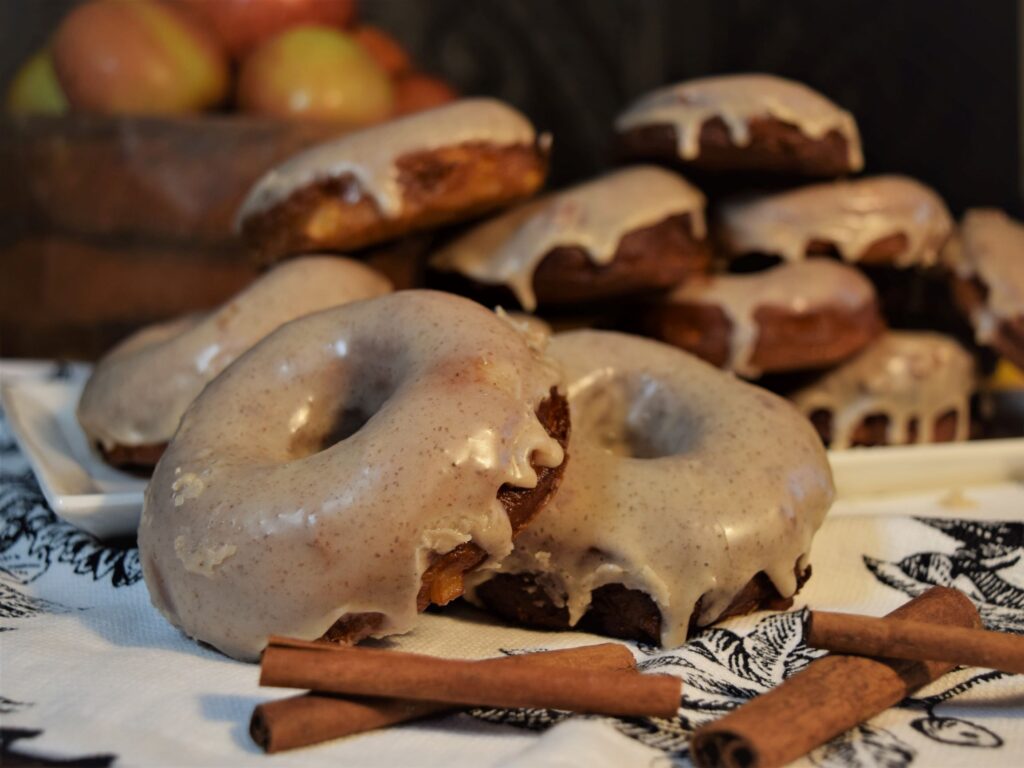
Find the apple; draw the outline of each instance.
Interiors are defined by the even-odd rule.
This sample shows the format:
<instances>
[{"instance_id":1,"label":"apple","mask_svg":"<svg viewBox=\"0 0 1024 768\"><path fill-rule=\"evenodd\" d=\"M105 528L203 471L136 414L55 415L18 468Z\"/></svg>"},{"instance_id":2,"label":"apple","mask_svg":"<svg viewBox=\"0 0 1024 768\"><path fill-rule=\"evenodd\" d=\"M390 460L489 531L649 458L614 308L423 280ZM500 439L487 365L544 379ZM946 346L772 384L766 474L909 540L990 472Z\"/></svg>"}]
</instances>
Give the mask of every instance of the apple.
<instances>
[{"instance_id":1,"label":"apple","mask_svg":"<svg viewBox=\"0 0 1024 768\"><path fill-rule=\"evenodd\" d=\"M403 47L391 36L379 28L369 25L360 25L351 31L354 38L387 73L393 77L409 72L412 67L410 57Z\"/></svg>"},{"instance_id":2,"label":"apple","mask_svg":"<svg viewBox=\"0 0 1024 768\"><path fill-rule=\"evenodd\" d=\"M72 108L105 113L174 114L199 111L223 100L230 86L227 58L215 40L203 27L167 5L151 0L92 0L75 8L60 24L53 39L52 52L57 75Z\"/></svg>"},{"instance_id":3,"label":"apple","mask_svg":"<svg viewBox=\"0 0 1024 768\"><path fill-rule=\"evenodd\" d=\"M68 107L67 100L58 82L51 55L48 50L42 49L29 58L19 69L12 80L7 93L7 111L12 114L61 114L66 112Z\"/></svg>"},{"instance_id":4,"label":"apple","mask_svg":"<svg viewBox=\"0 0 1024 768\"><path fill-rule=\"evenodd\" d=\"M394 110L396 115L402 115L425 110L442 105L458 98L458 93L445 82L437 78L420 73L411 73L394 80Z\"/></svg>"},{"instance_id":5,"label":"apple","mask_svg":"<svg viewBox=\"0 0 1024 768\"><path fill-rule=\"evenodd\" d=\"M345 28L355 20L355 0L177 0L204 21L233 57L241 58L264 41L290 27L313 24Z\"/></svg>"},{"instance_id":6,"label":"apple","mask_svg":"<svg viewBox=\"0 0 1024 768\"><path fill-rule=\"evenodd\" d=\"M392 110L393 99L390 81L386 73L352 37L333 28L321 26L305 26L292 28L265 42L243 61L238 84L238 103L244 111L268 116L342 122L355 125L371 123L388 117Z\"/></svg>"}]
</instances>

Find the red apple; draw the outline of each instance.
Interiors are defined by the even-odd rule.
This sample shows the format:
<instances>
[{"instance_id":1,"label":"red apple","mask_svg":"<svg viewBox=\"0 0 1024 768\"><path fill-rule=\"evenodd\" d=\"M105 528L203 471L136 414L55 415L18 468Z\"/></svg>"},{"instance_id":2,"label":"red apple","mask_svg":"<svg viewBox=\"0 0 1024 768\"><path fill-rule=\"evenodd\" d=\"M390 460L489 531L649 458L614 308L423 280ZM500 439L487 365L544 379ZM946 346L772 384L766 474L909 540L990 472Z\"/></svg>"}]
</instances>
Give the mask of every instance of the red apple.
<instances>
[{"instance_id":1,"label":"red apple","mask_svg":"<svg viewBox=\"0 0 1024 768\"><path fill-rule=\"evenodd\" d=\"M58 78L73 108L106 113L170 114L198 111L222 101L228 91L229 75L226 56L213 38L203 27L167 5L151 0L92 0L77 7L63 20L54 37L52 51Z\"/></svg>"},{"instance_id":2,"label":"red apple","mask_svg":"<svg viewBox=\"0 0 1024 768\"><path fill-rule=\"evenodd\" d=\"M428 109L442 105L458 98L458 93L445 82L437 78L420 73L410 73L395 80L394 85L395 103L394 110L396 115L403 115Z\"/></svg>"},{"instance_id":3,"label":"red apple","mask_svg":"<svg viewBox=\"0 0 1024 768\"><path fill-rule=\"evenodd\" d=\"M353 22L355 15L355 0L177 0L188 7L204 20L233 57L240 58L266 40L290 27L313 24L345 28Z\"/></svg>"},{"instance_id":4,"label":"red apple","mask_svg":"<svg viewBox=\"0 0 1024 768\"><path fill-rule=\"evenodd\" d=\"M403 47L391 36L379 28L369 25L361 25L353 29L351 33L356 40L385 71L393 77L409 72L412 67L410 57Z\"/></svg>"},{"instance_id":5,"label":"red apple","mask_svg":"<svg viewBox=\"0 0 1024 768\"><path fill-rule=\"evenodd\" d=\"M7 111L12 114L62 114L68 110L67 100L57 78L49 51L42 49L32 56L21 66L10 83L7 95Z\"/></svg>"},{"instance_id":6,"label":"red apple","mask_svg":"<svg viewBox=\"0 0 1024 768\"><path fill-rule=\"evenodd\" d=\"M238 101L243 110L269 116L343 122L350 124L366 124L386 118L391 113L393 100L390 81L385 72L351 36L330 27L307 26L292 28L269 40L258 48L243 62L238 83Z\"/></svg>"}]
</instances>

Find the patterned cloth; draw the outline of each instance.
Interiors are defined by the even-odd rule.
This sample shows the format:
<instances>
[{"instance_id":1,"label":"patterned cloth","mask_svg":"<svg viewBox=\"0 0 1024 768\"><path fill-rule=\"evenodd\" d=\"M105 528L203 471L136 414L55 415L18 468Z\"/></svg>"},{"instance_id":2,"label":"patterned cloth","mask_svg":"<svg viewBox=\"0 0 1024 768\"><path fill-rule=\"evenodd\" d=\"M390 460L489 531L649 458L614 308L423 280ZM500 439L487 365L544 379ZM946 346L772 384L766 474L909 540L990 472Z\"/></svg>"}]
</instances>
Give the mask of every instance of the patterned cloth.
<instances>
[{"instance_id":1,"label":"patterned cloth","mask_svg":"<svg viewBox=\"0 0 1024 768\"><path fill-rule=\"evenodd\" d=\"M256 667L226 658L181 636L150 606L134 542L101 542L59 520L49 508L0 416L0 704L3 763L28 755L62 765L250 765L367 766L688 765L687 739L692 730L769 689L819 655L804 644L801 605L881 615L935 584L955 586L972 597L990 628L1024 633L1024 487L1010 485L837 505L817 538L812 559L816 570L793 612L757 614L717 625L677 650L633 645L643 670L675 673L685 681L683 703L675 720L582 718L545 710L477 710L268 758L247 737L248 719L255 704L288 692L258 688ZM1024 764L1024 677L966 668L949 675L890 710L819 749L798 764L840 768L962 765L1017 766ZM580 633L545 633L508 628L465 606L423 617L415 632L383 645L442 656L476 658L595 642L596 637Z\"/></svg>"}]
</instances>

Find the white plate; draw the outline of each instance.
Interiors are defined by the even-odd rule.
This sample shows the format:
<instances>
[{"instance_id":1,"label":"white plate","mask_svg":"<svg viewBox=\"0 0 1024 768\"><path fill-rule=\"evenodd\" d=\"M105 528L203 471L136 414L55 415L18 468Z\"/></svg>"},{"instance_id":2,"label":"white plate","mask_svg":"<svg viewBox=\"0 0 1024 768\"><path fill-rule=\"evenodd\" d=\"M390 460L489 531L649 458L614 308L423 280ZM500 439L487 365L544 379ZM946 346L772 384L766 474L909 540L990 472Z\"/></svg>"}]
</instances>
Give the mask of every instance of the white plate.
<instances>
[{"instance_id":1,"label":"white plate","mask_svg":"<svg viewBox=\"0 0 1024 768\"><path fill-rule=\"evenodd\" d=\"M91 448L75 417L75 410L88 368L75 368L67 378L53 379L53 364L11 364L4 360L0 366L3 381L0 396L10 427L30 463L52 509L65 520L101 538L134 534L141 511L145 481L112 468ZM845 500L885 494L897 494L1024 481L1024 438L946 444L853 449L829 452L839 498ZM1024 408L1024 393L1015 393L1014 401L1003 407Z\"/></svg>"},{"instance_id":2,"label":"white plate","mask_svg":"<svg viewBox=\"0 0 1024 768\"><path fill-rule=\"evenodd\" d=\"M58 379L41 378L4 365L0 396L8 425L32 468L48 503L56 514L70 523L101 538L135 534L141 513L145 480L113 469L91 448L75 417L75 410L84 381L80 373Z\"/></svg>"}]
</instances>

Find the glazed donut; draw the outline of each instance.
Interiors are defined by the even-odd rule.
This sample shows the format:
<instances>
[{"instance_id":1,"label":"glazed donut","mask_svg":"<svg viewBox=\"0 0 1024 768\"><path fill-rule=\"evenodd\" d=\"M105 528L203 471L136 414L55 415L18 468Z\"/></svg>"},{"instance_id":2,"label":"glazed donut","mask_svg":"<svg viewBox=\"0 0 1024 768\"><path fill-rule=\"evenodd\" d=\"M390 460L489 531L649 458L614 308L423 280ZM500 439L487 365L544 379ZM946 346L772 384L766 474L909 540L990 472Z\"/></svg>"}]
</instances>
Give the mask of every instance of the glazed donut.
<instances>
[{"instance_id":1,"label":"glazed donut","mask_svg":"<svg viewBox=\"0 0 1024 768\"><path fill-rule=\"evenodd\" d=\"M544 183L549 137L538 138L532 125L521 113L498 101L478 98L462 100L344 136L302 152L269 171L252 188L237 214L236 225L260 262L270 262L289 255L313 250L346 251L394 239L402 235L475 216L531 195Z\"/></svg>"},{"instance_id":2,"label":"glazed donut","mask_svg":"<svg viewBox=\"0 0 1024 768\"><path fill-rule=\"evenodd\" d=\"M767 373L826 367L847 358L867 345L884 328L873 286L857 269L826 259L815 259L783 264L761 272L745 274L722 274L684 284L661 302L648 309L643 326L649 334L695 354L713 364L752 379Z\"/></svg>"},{"instance_id":3,"label":"glazed donut","mask_svg":"<svg viewBox=\"0 0 1024 768\"><path fill-rule=\"evenodd\" d=\"M832 502L834 492L829 464L819 438L808 422L784 399L722 373L691 355L657 342L614 332L580 331L554 336L548 351L564 367L573 427L572 457L559 492L545 512L518 539L513 553L494 571L470 576L470 598L511 620L548 628L584 627L604 633L676 647L695 630L729 614L792 597L809 573L807 559L812 538Z\"/></svg>"},{"instance_id":4,"label":"glazed donut","mask_svg":"<svg viewBox=\"0 0 1024 768\"><path fill-rule=\"evenodd\" d=\"M973 209L966 213L959 228L958 235L944 256L955 271L954 294L958 306L971 322L978 343L993 348L1017 366L1024 367L1024 226L1001 211L992 209Z\"/></svg>"},{"instance_id":5,"label":"glazed donut","mask_svg":"<svg viewBox=\"0 0 1024 768\"><path fill-rule=\"evenodd\" d=\"M627 168L526 204L482 224L433 255L429 263L435 271L456 276L455 290L479 296L491 287L488 304L514 302L529 312L539 305L575 303L667 290L694 274L707 272L710 255L705 243L704 196L679 176L653 166Z\"/></svg>"},{"instance_id":6,"label":"glazed donut","mask_svg":"<svg viewBox=\"0 0 1024 768\"><path fill-rule=\"evenodd\" d=\"M270 271L219 308L205 315L191 316L144 328L117 346L97 364L84 389L77 408L78 421L87 436L109 463L126 468L152 469L177 427L182 415L203 387L242 353L279 326L298 317L333 306L390 292L390 282L373 270L350 259L321 256L297 258Z\"/></svg>"},{"instance_id":7,"label":"glazed donut","mask_svg":"<svg viewBox=\"0 0 1024 768\"><path fill-rule=\"evenodd\" d=\"M938 263L940 251L953 231L953 220L944 202L932 189L910 178L901 176L879 176L812 185L778 193L743 199L724 204L720 209L719 232L724 245L735 256L758 254L775 256L795 262L808 256L834 254L847 262L898 267L930 267Z\"/></svg>"},{"instance_id":8,"label":"glazed donut","mask_svg":"<svg viewBox=\"0 0 1024 768\"><path fill-rule=\"evenodd\" d=\"M863 163L859 134L853 116L817 92L800 83L761 73L702 78L664 87L642 96L617 118L615 126L621 154L631 160L649 160L713 172L731 171L780 173L806 176L831 177L862 169Z\"/></svg>"},{"instance_id":9,"label":"glazed donut","mask_svg":"<svg viewBox=\"0 0 1024 768\"><path fill-rule=\"evenodd\" d=\"M568 426L568 405L556 389L561 373L514 326L479 305L453 295L424 291L405 291L316 313L282 327L223 371L190 406L148 485L139 531L140 556L151 600L167 619L193 637L237 658L256 659L270 634L351 641L409 631L418 610L459 596L464 572L510 553L513 536L545 505L561 477Z\"/></svg>"},{"instance_id":10,"label":"glazed donut","mask_svg":"<svg viewBox=\"0 0 1024 768\"><path fill-rule=\"evenodd\" d=\"M828 446L839 449L854 446L896 445L966 440L970 430L970 399L975 386L974 359L953 339L931 332L892 332L884 334L856 356L789 396L799 410L809 417Z\"/></svg>"}]
</instances>

